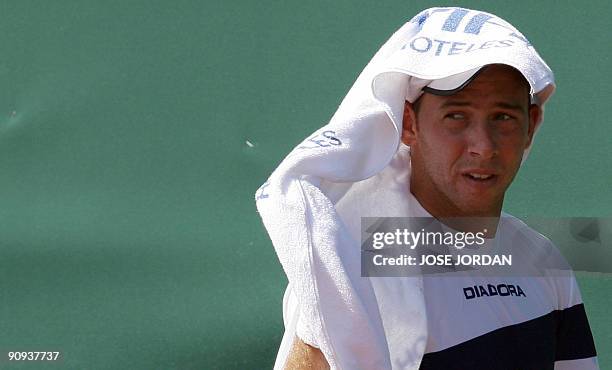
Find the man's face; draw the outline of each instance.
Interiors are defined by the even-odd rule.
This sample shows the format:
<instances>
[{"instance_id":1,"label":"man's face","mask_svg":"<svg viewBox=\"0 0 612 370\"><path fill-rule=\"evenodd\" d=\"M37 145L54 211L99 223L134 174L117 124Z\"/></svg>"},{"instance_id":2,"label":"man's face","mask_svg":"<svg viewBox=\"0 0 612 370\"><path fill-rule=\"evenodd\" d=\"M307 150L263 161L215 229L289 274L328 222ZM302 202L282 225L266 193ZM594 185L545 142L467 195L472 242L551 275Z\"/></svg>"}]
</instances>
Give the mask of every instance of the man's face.
<instances>
[{"instance_id":1,"label":"man's face","mask_svg":"<svg viewBox=\"0 0 612 370\"><path fill-rule=\"evenodd\" d=\"M505 193L519 168L524 151L531 143L535 123L541 113L539 106L529 104L529 86L517 70L501 65L492 65L487 67L461 91L451 96L441 96L424 93L418 101L416 113L412 104L406 103L402 141L411 147L411 191L424 207L435 217L484 216L499 216Z\"/></svg>"}]
</instances>

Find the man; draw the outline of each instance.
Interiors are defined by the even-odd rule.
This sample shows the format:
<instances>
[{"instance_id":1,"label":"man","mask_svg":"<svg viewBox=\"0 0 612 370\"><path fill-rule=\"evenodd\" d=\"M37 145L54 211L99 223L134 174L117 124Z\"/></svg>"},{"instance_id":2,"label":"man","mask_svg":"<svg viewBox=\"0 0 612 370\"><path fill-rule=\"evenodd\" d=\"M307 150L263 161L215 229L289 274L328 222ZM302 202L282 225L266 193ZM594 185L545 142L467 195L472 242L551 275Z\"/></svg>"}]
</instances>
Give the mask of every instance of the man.
<instances>
[{"instance_id":1,"label":"man","mask_svg":"<svg viewBox=\"0 0 612 370\"><path fill-rule=\"evenodd\" d=\"M500 217L505 193L519 169L524 150L529 147L534 133L534 125L541 113L541 107L530 103L529 84L516 69L503 65L490 65L482 68L466 86L450 95L438 95L430 88L413 104L406 102L404 114L402 141L411 148L412 171L410 181L410 188L415 198L428 213L439 219L450 217ZM566 317L552 329L558 331L546 333L540 339L556 341L553 358L571 358L576 360L562 362L555 368L564 369L593 369L594 346L582 304L572 310L569 306L564 309ZM329 368L321 352L296 338L287 369L320 369ZM421 365L423 369L449 368L447 363L444 367L435 367L435 361L452 361L448 359L438 360L439 354L426 354ZM495 355L507 350L516 351L516 343L498 343L494 345L505 345ZM452 364L464 368L456 362L465 355L453 354ZM508 339L529 341L532 334L525 334L524 338L516 337ZM544 359L552 354L539 352ZM568 337L564 330L570 332L573 337ZM430 330L430 336L438 335ZM532 358L534 363L540 359Z\"/></svg>"},{"instance_id":2,"label":"man","mask_svg":"<svg viewBox=\"0 0 612 370\"><path fill-rule=\"evenodd\" d=\"M410 172L405 187L411 215L431 216L436 219L485 217L493 221L486 236L494 245L513 250L519 257L535 250L550 251L550 242L514 218L501 219L504 197L530 147L543 114L542 105L552 92L552 77L545 83L536 79L535 67L512 67L539 62L515 63L515 49L506 56L481 52L466 56L465 61L476 56L491 63L483 62L475 67L469 61L460 73L448 73L439 78L424 78L416 67L435 66L438 57L445 53L451 58L466 50L485 49L495 45L502 49L513 44L510 39L487 37L480 41L470 35L465 41L443 39L465 22L465 33L478 34L487 26L502 35L521 35L509 25L489 14L458 8L437 8L424 11L411 21L419 26L402 44L389 47L401 51L383 56L394 61L421 57L429 52L430 62L401 67L387 68L373 77L372 88L377 99L392 106L395 98L388 88L376 90L382 79L392 86L405 86L400 140L410 149L409 159L396 155L394 160L409 161ZM442 277L438 275L424 276L422 285L405 285L399 280L371 281L378 309L372 314L363 298L367 320L380 316L384 330L383 350L371 353L391 359L376 362L380 368L407 369L598 369L595 348L578 289L573 275L514 276L494 277L457 271ZM279 362L286 369L330 369L329 359L348 368L379 368L359 353L379 338L367 328L356 328L375 340L360 347L360 339L345 335L342 340L354 343L344 353L354 354L357 360L342 359L342 341L333 347L315 319L303 319L299 313L285 323L297 320L286 359ZM427 319L403 320L395 295L404 293L396 288L412 290L422 289ZM357 198L336 195L335 207L349 229L352 215L342 209ZM406 326L419 325L424 321L426 326L424 344L419 348L417 337L402 332ZM299 312L307 302L290 295L284 305L284 312ZM404 356L406 341L414 341L416 361L410 361ZM411 74L406 84L395 83L402 77L387 72ZM440 36L428 36L426 26L442 31ZM342 143L345 139L332 130L334 139ZM535 53L524 37L526 51ZM310 140L323 146L321 142L313 136ZM356 305L344 312L349 316ZM324 301L324 293L318 293L319 300ZM334 319L345 319L340 312ZM541 70L548 68L541 60ZM351 327L354 320L342 327ZM376 196L384 197L385 190ZM327 314L321 309L323 320Z\"/></svg>"}]
</instances>

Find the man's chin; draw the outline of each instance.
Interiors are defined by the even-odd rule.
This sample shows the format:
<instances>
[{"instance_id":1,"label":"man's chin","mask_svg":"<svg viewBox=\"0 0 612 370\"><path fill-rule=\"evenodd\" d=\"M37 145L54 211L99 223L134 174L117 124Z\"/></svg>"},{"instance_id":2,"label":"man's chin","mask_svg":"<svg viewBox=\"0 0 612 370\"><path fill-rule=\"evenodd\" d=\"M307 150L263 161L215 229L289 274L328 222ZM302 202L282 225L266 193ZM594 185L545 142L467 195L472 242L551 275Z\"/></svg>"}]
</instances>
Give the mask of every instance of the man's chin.
<instances>
[{"instance_id":1,"label":"man's chin","mask_svg":"<svg viewBox=\"0 0 612 370\"><path fill-rule=\"evenodd\" d=\"M459 216L474 217L498 217L500 212L502 200L499 200L498 197L491 197L484 194L480 195L464 197L457 205L461 215Z\"/></svg>"}]
</instances>

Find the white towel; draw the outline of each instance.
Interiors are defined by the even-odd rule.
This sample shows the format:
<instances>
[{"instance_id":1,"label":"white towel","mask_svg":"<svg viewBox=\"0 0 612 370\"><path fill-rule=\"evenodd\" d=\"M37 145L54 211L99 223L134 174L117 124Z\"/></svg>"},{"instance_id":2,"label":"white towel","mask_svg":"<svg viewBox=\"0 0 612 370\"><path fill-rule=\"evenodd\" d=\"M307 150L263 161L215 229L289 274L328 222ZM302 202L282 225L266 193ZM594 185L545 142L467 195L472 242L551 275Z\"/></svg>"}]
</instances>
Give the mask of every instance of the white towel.
<instances>
[{"instance_id":1,"label":"white towel","mask_svg":"<svg viewBox=\"0 0 612 370\"><path fill-rule=\"evenodd\" d=\"M410 171L408 149L400 141L404 100L414 101L419 95L422 87L434 80L495 63L507 64L520 70L527 79L540 104L544 104L554 90L553 73L523 35L510 24L493 14L460 8L432 8L423 11L403 26L382 46L359 76L329 123L308 137L289 154L256 193L257 207L289 281L288 293L297 300L296 312L291 313L275 368L282 368L295 333L297 316L307 326L302 339L320 348L332 369L418 369L427 338L426 314L420 278L365 278L360 276L360 216L414 216L408 201ZM381 289L391 289L395 302L378 302L375 292Z\"/></svg>"}]
</instances>

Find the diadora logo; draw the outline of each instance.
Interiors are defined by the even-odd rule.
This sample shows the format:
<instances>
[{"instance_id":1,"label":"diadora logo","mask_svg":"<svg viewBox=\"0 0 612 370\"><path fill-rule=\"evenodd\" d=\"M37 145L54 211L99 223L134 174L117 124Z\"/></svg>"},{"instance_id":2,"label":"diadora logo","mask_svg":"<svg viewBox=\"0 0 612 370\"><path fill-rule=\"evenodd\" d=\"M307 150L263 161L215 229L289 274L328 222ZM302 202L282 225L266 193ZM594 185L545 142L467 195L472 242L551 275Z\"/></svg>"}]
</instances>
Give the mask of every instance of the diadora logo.
<instances>
[{"instance_id":1,"label":"diadora logo","mask_svg":"<svg viewBox=\"0 0 612 370\"><path fill-rule=\"evenodd\" d=\"M415 17L411 22L418 23L421 29L431 16L436 13L449 13L441 25L441 30L451 33L460 33L475 35L479 35L484 28L489 27L500 27L508 31L506 38L483 40L479 43L466 43L465 40L442 40L425 36L420 36L412 39L410 43L404 45L402 49L409 48L419 53L435 52L434 56L447 55L455 55L462 54L483 49L509 47L514 46L517 42L528 46L532 46L527 39L519 33L510 25L504 21L489 14L460 8L442 8L424 12Z\"/></svg>"},{"instance_id":2,"label":"diadora logo","mask_svg":"<svg viewBox=\"0 0 612 370\"><path fill-rule=\"evenodd\" d=\"M463 33L474 34L479 34L486 24L499 27L502 27L514 33L514 29L501 20L495 18L489 14L481 12L470 11L462 8L441 8L439 9L435 9L430 12L427 11L413 18L412 22L417 23L422 27L429 18L432 15L436 13L446 13L450 12L442 26L442 31L456 32L464 19L466 19L465 25L463 29Z\"/></svg>"},{"instance_id":3,"label":"diadora logo","mask_svg":"<svg viewBox=\"0 0 612 370\"><path fill-rule=\"evenodd\" d=\"M482 285L478 285L470 286L463 288L464 295L467 300L472 299L479 297L504 296L513 296L520 297L518 296L526 297L526 295L519 285L505 284L496 284L498 285L487 284L486 286Z\"/></svg>"}]
</instances>

